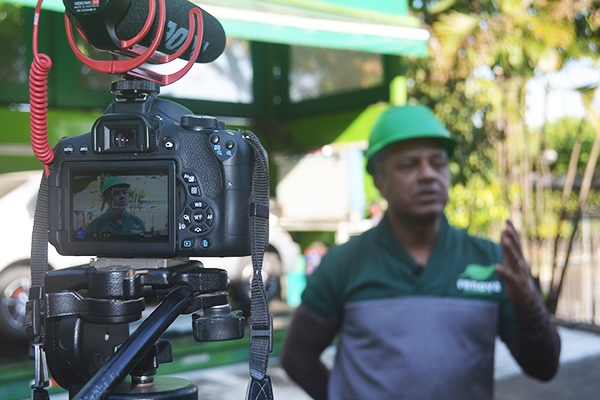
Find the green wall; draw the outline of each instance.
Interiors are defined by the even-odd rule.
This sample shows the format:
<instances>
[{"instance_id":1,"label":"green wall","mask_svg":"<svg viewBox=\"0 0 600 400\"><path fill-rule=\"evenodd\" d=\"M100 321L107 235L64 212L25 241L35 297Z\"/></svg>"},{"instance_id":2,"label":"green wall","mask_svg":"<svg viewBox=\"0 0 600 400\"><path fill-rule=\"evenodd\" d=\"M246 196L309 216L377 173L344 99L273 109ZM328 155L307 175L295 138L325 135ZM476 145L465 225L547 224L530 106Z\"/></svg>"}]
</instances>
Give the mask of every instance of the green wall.
<instances>
[{"instance_id":1,"label":"green wall","mask_svg":"<svg viewBox=\"0 0 600 400\"><path fill-rule=\"evenodd\" d=\"M30 116L29 112L18 111L4 106L0 111L0 173L34 169L39 169L43 166L33 155L30 144ZM54 146L62 137L79 135L90 131L92 124L103 112L59 110L50 110L48 114L48 138L50 146Z\"/></svg>"}]
</instances>

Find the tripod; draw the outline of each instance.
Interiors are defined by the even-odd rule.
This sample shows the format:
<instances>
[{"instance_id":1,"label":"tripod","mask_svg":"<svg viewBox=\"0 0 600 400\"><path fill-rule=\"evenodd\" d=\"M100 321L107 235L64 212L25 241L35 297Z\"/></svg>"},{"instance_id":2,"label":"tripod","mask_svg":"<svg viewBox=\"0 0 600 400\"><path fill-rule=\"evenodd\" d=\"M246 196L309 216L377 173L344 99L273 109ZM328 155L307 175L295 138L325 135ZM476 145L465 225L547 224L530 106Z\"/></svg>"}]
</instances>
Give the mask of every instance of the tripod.
<instances>
[{"instance_id":1,"label":"tripod","mask_svg":"<svg viewBox=\"0 0 600 400\"><path fill-rule=\"evenodd\" d=\"M83 399L107 398L111 399L197 399L197 386L184 379L155 376L159 364L172 361L170 342L158 339L180 314L192 314L193 338L199 342L238 339L244 336L244 318L237 312L232 312L227 295L227 274L224 270L204 268L200 262L183 260L109 259L98 259L91 265L47 272L45 277L46 299L46 327L45 347L48 365L53 377L60 386L68 390L70 398ZM163 300L130 336L129 323L139 320L145 308L144 294L149 291L160 296ZM146 267L155 262L153 268Z\"/></svg>"}]
</instances>

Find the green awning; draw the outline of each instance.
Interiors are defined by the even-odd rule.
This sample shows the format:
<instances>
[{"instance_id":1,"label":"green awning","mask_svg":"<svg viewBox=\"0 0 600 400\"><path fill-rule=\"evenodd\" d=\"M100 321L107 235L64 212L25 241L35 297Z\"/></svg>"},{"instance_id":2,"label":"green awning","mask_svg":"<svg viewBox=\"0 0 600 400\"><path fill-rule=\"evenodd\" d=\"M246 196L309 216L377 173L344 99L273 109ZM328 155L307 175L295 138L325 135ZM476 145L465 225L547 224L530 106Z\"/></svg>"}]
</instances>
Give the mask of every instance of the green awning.
<instances>
[{"instance_id":1,"label":"green awning","mask_svg":"<svg viewBox=\"0 0 600 400\"><path fill-rule=\"evenodd\" d=\"M357 50L382 54L424 56L427 51L427 43L430 36L428 31L419 27L418 18L398 14L394 12L386 13L379 10L370 10L356 7L354 3L361 3L355 0L352 6L345 6L324 1L306 0L264 0L260 1L238 0L191 0L217 18L223 26L228 36L266 42L348 50Z\"/></svg>"},{"instance_id":2,"label":"green awning","mask_svg":"<svg viewBox=\"0 0 600 400\"><path fill-rule=\"evenodd\" d=\"M228 37L242 38L247 40L316 47L363 51L381 54L422 56L426 55L429 32L425 29L420 28L418 19L406 15L406 1L398 0L355 0L349 1L319 0L191 0L196 4L217 18L223 26ZM50 11L64 12L63 0L44 0L43 8ZM37 0L2 0L6 2L21 4L30 7L36 7Z\"/></svg>"},{"instance_id":3,"label":"green awning","mask_svg":"<svg viewBox=\"0 0 600 400\"><path fill-rule=\"evenodd\" d=\"M53 11L60 12L64 12L65 8L63 4L62 0L44 0L42 7L43 9ZM37 0L1 0L2 2L7 3L20 4L28 7L35 8L37 4Z\"/></svg>"},{"instance_id":4,"label":"green awning","mask_svg":"<svg viewBox=\"0 0 600 400\"><path fill-rule=\"evenodd\" d=\"M381 102L369 106L357 116L355 120L334 140L334 144L352 143L359 142L364 142L365 146L372 128L378 117L390 107L390 104Z\"/></svg>"}]
</instances>

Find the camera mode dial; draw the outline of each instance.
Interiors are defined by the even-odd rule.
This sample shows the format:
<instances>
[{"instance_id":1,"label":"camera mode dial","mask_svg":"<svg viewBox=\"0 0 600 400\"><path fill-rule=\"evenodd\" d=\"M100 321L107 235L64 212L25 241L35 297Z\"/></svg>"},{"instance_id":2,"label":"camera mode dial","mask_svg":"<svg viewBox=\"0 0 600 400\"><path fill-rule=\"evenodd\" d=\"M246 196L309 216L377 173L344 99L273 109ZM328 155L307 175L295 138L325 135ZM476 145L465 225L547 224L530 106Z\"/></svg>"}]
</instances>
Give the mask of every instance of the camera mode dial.
<instances>
[{"instance_id":1,"label":"camera mode dial","mask_svg":"<svg viewBox=\"0 0 600 400\"><path fill-rule=\"evenodd\" d=\"M199 131L205 129L224 129L224 126L219 126L220 122L216 118L212 116L202 115L196 115L193 114L189 115L185 115L181 117L181 127L188 129L193 130Z\"/></svg>"}]
</instances>

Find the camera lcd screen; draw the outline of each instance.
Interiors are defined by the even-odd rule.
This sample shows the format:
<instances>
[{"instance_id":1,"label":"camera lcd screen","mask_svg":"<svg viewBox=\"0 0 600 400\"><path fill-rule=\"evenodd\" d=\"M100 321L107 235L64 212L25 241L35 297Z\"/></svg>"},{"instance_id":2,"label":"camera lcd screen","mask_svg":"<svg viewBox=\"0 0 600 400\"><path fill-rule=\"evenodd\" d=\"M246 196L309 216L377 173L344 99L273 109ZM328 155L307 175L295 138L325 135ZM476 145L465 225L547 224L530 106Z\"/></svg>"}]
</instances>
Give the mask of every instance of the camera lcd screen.
<instances>
[{"instance_id":1,"label":"camera lcd screen","mask_svg":"<svg viewBox=\"0 0 600 400\"><path fill-rule=\"evenodd\" d=\"M162 243L169 242L169 170L165 168L146 168L142 170L113 170L104 172L71 170L70 181L71 238L73 242L128 243Z\"/></svg>"}]
</instances>

